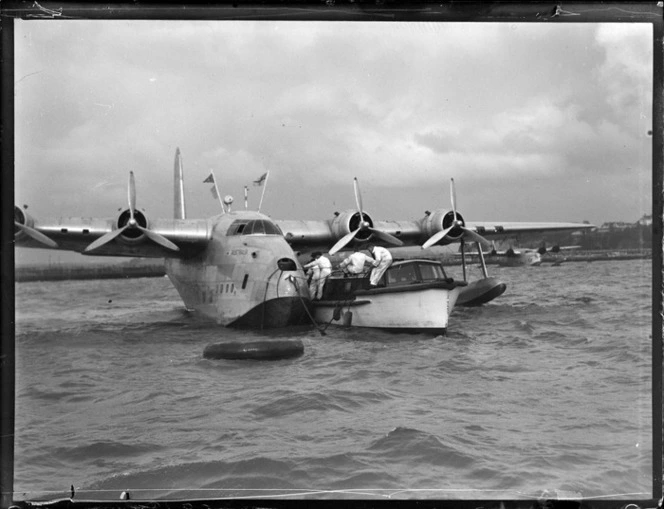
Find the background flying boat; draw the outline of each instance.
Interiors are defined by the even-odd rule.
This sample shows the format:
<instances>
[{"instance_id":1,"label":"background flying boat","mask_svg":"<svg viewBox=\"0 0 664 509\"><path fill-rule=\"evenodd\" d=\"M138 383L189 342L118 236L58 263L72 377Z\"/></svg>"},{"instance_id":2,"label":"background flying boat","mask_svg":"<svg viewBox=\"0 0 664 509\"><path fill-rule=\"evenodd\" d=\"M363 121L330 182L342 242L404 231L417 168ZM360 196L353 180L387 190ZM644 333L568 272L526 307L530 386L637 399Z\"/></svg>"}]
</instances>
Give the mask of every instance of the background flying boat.
<instances>
[{"instance_id":1,"label":"background flying boat","mask_svg":"<svg viewBox=\"0 0 664 509\"><path fill-rule=\"evenodd\" d=\"M581 246L561 246L555 245L548 249L543 245L537 249L529 248L516 249L513 247L501 250L497 250L494 243L492 250L483 252L483 255L489 260L502 266L537 266L541 265L543 261L542 256L548 253L554 253L554 254L581 249Z\"/></svg>"},{"instance_id":2,"label":"background flying boat","mask_svg":"<svg viewBox=\"0 0 664 509\"><path fill-rule=\"evenodd\" d=\"M261 212L247 210L227 211L206 219L188 219L186 215L181 157L178 148L175 155L174 182L174 217L170 219L152 219L136 207L136 189L133 171L129 175L127 208L110 218L63 217L51 220L37 220L16 205L14 218L16 246L67 250L92 255L164 258L167 274L188 309L223 326L279 327L302 322L310 299L305 277L298 255L317 249L329 249L333 254L347 246L369 242L390 246L420 246L424 248L467 240L491 246L484 236L518 233L586 229L593 225L575 223L467 222L457 210L454 181L451 186L452 210L437 209L414 221L377 221L364 210L358 182L354 181L356 208L337 213L329 220L273 220Z\"/></svg>"}]
</instances>

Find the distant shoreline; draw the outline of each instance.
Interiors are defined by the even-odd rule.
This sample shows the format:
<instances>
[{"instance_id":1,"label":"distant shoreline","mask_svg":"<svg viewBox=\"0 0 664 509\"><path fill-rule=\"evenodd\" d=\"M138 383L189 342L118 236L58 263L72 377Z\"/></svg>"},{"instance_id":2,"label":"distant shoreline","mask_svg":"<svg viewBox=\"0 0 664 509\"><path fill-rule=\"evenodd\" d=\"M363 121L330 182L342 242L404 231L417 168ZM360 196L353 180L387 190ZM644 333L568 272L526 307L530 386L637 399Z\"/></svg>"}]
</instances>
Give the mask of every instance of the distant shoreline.
<instances>
[{"instance_id":1,"label":"distant shoreline","mask_svg":"<svg viewBox=\"0 0 664 509\"><path fill-rule=\"evenodd\" d=\"M111 279L151 277L163 277L166 273L163 261L158 262L142 263L86 265L74 264L28 265L15 267L15 282L21 282L72 280Z\"/></svg>"},{"instance_id":2,"label":"distant shoreline","mask_svg":"<svg viewBox=\"0 0 664 509\"><path fill-rule=\"evenodd\" d=\"M616 250L576 252L577 253L557 253L553 254L547 253L542 256L542 263L550 262L554 263L559 262L581 262L604 261L623 260L646 259L652 258L652 252L649 248L648 250Z\"/></svg>"},{"instance_id":3,"label":"distant shoreline","mask_svg":"<svg viewBox=\"0 0 664 509\"><path fill-rule=\"evenodd\" d=\"M634 250L602 250L584 251L580 250L571 252L560 252L554 253L548 252L541 255L541 260L542 264L557 264L574 262L613 261L623 260L648 259L652 258L652 253L651 249L636 249ZM500 264L502 259L509 258L505 255L497 256L490 256L485 254L485 261L487 265L496 264ZM477 253L471 252L467 254L467 261L472 261L477 259ZM447 263L456 264L461 264L461 260Z\"/></svg>"},{"instance_id":4,"label":"distant shoreline","mask_svg":"<svg viewBox=\"0 0 664 509\"><path fill-rule=\"evenodd\" d=\"M134 262L119 264L82 265L78 264L25 265L15 267L15 282L23 282L73 280L113 279L151 277L162 277L167 274L162 260L146 262ZM619 250L585 251L550 253L542 254L542 263L561 264L559 263L648 259L652 257L651 249L646 250ZM462 260L444 255L435 257L441 260L446 265L460 265ZM487 265L500 263L497 257L484 255ZM472 263L476 261L477 253L467 253L467 262Z\"/></svg>"}]
</instances>

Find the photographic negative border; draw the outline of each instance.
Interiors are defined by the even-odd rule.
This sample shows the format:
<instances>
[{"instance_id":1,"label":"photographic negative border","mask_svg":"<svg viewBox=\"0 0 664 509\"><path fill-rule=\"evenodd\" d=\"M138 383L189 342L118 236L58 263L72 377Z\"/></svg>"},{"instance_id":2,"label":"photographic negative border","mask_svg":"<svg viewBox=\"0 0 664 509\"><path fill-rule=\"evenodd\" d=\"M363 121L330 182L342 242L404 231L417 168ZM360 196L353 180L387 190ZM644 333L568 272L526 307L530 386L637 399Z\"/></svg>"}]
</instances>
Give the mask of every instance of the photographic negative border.
<instances>
[{"instance_id":1,"label":"photographic negative border","mask_svg":"<svg viewBox=\"0 0 664 509\"><path fill-rule=\"evenodd\" d=\"M653 74L652 191L653 214L652 305L652 326L653 500L600 501L584 501L584 505L619 507L644 507L661 506L662 490L662 312L662 267L663 193L664 130L663 81L664 71L662 2L576 2L563 4L554 2L462 2L420 2L358 1L340 2L329 0L320 2L272 3L268 2L214 3L204 5L115 3L107 4L80 2L2 2L2 149L1 153L3 198L2 203L2 334L1 353L2 441L0 445L1 461L2 507L12 506L13 477L14 337L14 272L13 229L8 220L13 216L14 120L14 36L13 23L15 19L142 19L273 20L323 21L425 21L505 23L512 22L541 23L652 23L654 66ZM418 507L475 507L486 505L486 501L418 501ZM286 501L222 503L224 507L254 505L280 507L300 505L300 501ZM531 502L517 501L510 506L532 506ZM372 501L372 507L384 504ZM117 504L99 504L106 508ZM67 502L69 508L78 503ZM169 508L179 505L169 502Z\"/></svg>"}]
</instances>

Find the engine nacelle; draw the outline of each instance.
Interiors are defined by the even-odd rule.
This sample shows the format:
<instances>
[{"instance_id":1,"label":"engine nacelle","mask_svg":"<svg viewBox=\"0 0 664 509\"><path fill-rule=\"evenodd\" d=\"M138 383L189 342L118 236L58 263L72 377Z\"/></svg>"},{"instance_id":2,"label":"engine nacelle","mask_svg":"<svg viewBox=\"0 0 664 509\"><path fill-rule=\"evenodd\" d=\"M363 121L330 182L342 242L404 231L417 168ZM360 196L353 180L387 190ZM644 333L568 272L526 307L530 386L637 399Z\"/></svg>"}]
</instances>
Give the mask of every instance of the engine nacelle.
<instances>
[{"instance_id":1,"label":"engine nacelle","mask_svg":"<svg viewBox=\"0 0 664 509\"><path fill-rule=\"evenodd\" d=\"M14 206L14 219L15 223L21 224L28 227L33 228L34 226L34 219L24 210L17 206ZM14 235L16 239L25 239L29 238L28 235L15 225L14 228Z\"/></svg>"},{"instance_id":2,"label":"engine nacelle","mask_svg":"<svg viewBox=\"0 0 664 509\"><path fill-rule=\"evenodd\" d=\"M147 237L140 229L129 227L120 234L117 238L119 241L127 245L134 245L142 243ZM131 218L131 213L129 209L124 209L118 216L115 222L115 228L117 229L122 228L128 224ZM149 222L147 216L142 212L138 210L134 210L134 218L137 224L142 227L148 229L149 227Z\"/></svg>"},{"instance_id":3,"label":"engine nacelle","mask_svg":"<svg viewBox=\"0 0 664 509\"><path fill-rule=\"evenodd\" d=\"M448 228L454 223L454 213L452 210L438 209L426 215L422 223L426 238L429 238L435 234ZM457 226L451 230L439 244L449 244L459 239L463 235L463 230ZM457 211L456 216L458 222L465 226L465 222L461 214Z\"/></svg>"},{"instance_id":4,"label":"engine nacelle","mask_svg":"<svg viewBox=\"0 0 664 509\"><path fill-rule=\"evenodd\" d=\"M355 231L360 227L362 220L359 212L355 210L348 210L340 213L335 217L331 225L331 229L336 239L338 240L351 232ZM354 241L365 242L371 238L372 232L367 229L363 229L356 234ZM369 227L373 227L373 222L370 216L367 212L363 211L363 216L364 222L368 223Z\"/></svg>"}]
</instances>

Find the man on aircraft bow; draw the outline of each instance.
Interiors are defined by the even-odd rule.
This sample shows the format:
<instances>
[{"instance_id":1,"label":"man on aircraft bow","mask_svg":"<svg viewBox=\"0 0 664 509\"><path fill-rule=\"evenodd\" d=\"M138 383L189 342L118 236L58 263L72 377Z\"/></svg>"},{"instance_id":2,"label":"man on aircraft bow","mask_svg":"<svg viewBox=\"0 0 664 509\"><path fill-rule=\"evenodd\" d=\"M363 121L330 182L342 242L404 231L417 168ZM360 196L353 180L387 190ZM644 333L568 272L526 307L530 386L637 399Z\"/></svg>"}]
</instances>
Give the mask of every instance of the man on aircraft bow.
<instances>
[{"instance_id":1,"label":"man on aircraft bow","mask_svg":"<svg viewBox=\"0 0 664 509\"><path fill-rule=\"evenodd\" d=\"M322 298L324 286L327 278L332 273L332 266L331 261L320 252L316 252L312 254L315 259L304 266L304 269L314 269L312 279L309 287L311 298L315 300L319 300Z\"/></svg>"}]
</instances>

